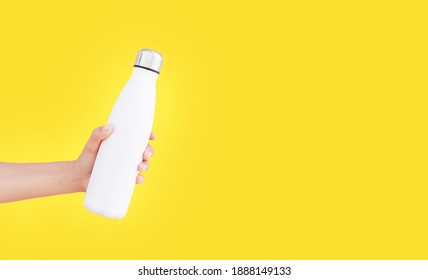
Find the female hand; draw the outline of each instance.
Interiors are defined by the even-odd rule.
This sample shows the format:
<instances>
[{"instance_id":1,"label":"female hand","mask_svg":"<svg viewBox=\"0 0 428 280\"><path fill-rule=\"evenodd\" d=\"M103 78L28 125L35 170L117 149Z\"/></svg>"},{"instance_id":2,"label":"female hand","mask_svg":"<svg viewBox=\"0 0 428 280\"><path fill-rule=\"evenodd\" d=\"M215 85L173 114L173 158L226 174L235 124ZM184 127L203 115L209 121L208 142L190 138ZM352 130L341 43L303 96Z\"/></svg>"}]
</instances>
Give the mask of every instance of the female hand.
<instances>
[{"instance_id":1,"label":"female hand","mask_svg":"<svg viewBox=\"0 0 428 280\"><path fill-rule=\"evenodd\" d=\"M114 127L112 124L106 124L105 126L96 128L93 131L83 150L78 159L73 162L75 175L78 179L77 182L79 182L76 187L78 191L85 192L88 184L89 180L95 161L101 142L109 137L113 133ZM154 148L149 144L148 144L142 156L142 160L136 168L140 173L146 171L149 167L149 158L153 156ZM136 178L136 184L141 184L144 180L143 174L139 174ZM154 140L156 135L152 132L150 136L150 140Z\"/></svg>"}]
</instances>

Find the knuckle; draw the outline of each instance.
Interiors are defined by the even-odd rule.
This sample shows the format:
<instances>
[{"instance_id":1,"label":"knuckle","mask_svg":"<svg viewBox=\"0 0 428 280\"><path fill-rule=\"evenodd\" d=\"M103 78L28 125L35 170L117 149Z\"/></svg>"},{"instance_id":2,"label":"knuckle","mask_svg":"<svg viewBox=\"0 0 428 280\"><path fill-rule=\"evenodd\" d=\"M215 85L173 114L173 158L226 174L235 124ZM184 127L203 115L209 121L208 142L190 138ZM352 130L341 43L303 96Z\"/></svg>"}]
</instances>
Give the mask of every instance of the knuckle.
<instances>
[{"instance_id":1,"label":"knuckle","mask_svg":"<svg viewBox=\"0 0 428 280\"><path fill-rule=\"evenodd\" d=\"M100 127L98 127L94 129L92 133L92 136L98 138L100 137L102 130L102 128Z\"/></svg>"}]
</instances>

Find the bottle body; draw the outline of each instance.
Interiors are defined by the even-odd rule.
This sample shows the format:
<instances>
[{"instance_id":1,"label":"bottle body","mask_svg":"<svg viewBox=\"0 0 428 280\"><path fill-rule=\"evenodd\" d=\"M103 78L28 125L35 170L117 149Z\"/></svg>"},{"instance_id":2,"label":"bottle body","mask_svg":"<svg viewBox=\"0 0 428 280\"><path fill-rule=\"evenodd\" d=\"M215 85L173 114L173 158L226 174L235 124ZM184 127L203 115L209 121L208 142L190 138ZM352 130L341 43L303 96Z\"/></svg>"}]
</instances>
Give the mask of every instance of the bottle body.
<instances>
[{"instance_id":1,"label":"bottle body","mask_svg":"<svg viewBox=\"0 0 428 280\"><path fill-rule=\"evenodd\" d=\"M84 203L86 208L92 212L110 218L121 219L126 215L134 190L136 177L138 173L137 166L141 162L143 153L148 143L153 123L155 107L157 73L142 68L134 67L130 78L121 92L109 116L108 123L114 124L114 130L111 136L102 142L99 149L88 185Z\"/></svg>"}]
</instances>

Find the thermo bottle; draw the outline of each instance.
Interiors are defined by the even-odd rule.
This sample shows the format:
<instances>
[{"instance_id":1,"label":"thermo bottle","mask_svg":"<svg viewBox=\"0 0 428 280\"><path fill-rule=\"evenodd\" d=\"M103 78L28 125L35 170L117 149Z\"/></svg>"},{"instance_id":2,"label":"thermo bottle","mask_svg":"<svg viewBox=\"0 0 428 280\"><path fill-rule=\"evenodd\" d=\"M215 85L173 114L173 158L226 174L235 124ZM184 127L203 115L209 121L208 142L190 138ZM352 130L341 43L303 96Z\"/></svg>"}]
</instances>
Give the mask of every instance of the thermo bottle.
<instances>
[{"instance_id":1,"label":"thermo bottle","mask_svg":"<svg viewBox=\"0 0 428 280\"><path fill-rule=\"evenodd\" d=\"M130 78L121 92L110 114L108 122L114 124L114 130L111 136L101 143L87 188L84 204L86 208L94 213L110 218L121 219L126 215L134 190L136 177L138 173L137 166L142 161L142 156L150 137L154 117L156 93L156 83L163 59L161 55L153 50L144 49L139 52Z\"/></svg>"}]
</instances>

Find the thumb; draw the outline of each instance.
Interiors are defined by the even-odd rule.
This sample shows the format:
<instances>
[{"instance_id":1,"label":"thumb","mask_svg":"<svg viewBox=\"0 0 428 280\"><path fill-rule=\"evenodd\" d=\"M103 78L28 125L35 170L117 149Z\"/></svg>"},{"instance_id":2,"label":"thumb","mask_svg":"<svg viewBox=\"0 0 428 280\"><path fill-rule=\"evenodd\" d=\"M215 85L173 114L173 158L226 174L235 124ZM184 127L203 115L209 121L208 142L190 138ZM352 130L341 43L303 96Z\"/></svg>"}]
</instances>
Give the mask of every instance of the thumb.
<instances>
[{"instance_id":1,"label":"thumb","mask_svg":"<svg viewBox=\"0 0 428 280\"><path fill-rule=\"evenodd\" d=\"M94 129L88 141L87 142L83 151L85 153L96 154L102 141L109 137L112 133L114 129L114 128L113 124L106 124L105 126L99 127Z\"/></svg>"}]
</instances>

